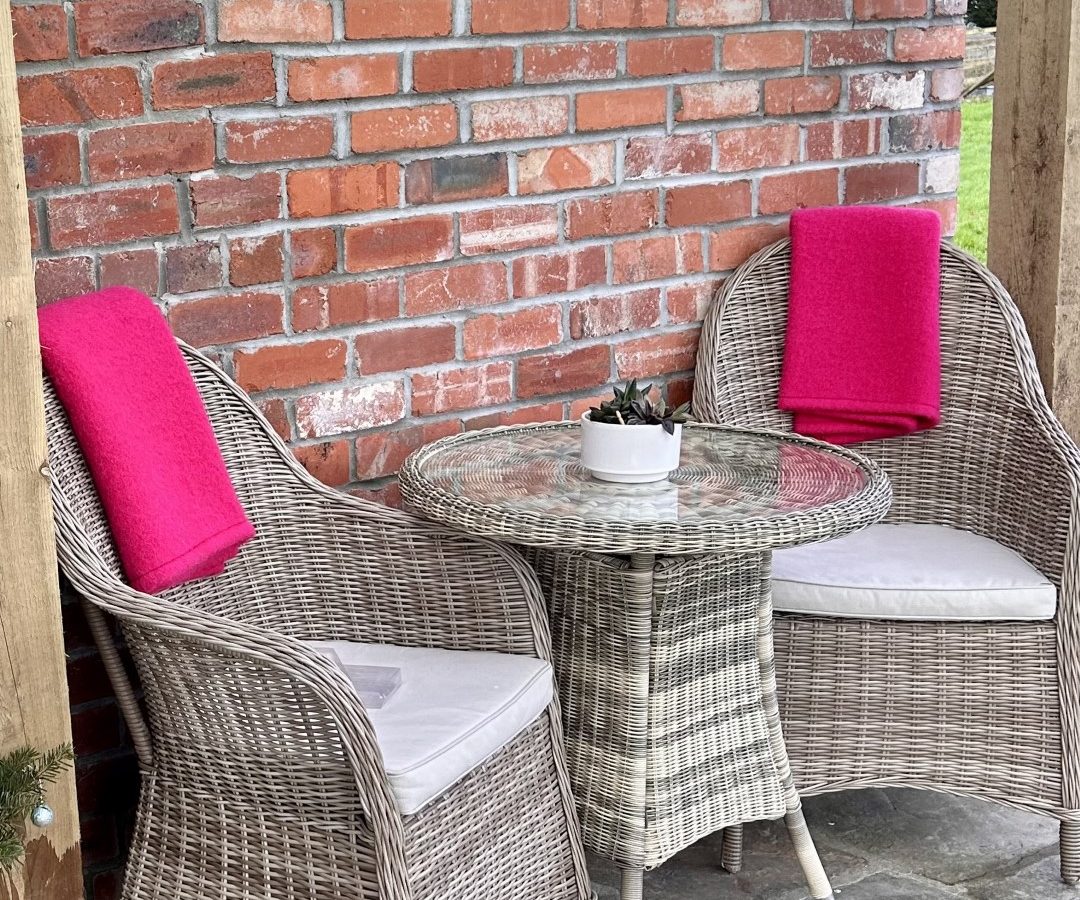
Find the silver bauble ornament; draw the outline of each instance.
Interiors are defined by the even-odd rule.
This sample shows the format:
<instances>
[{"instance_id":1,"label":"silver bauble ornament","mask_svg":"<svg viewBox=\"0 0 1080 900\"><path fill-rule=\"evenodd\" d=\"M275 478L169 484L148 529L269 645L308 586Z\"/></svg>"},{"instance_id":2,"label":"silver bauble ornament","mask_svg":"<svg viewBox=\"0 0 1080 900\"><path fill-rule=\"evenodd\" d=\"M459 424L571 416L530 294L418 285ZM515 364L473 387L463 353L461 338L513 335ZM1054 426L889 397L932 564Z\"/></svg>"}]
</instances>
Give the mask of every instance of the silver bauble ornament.
<instances>
[{"instance_id":1,"label":"silver bauble ornament","mask_svg":"<svg viewBox=\"0 0 1080 900\"><path fill-rule=\"evenodd\" d=\"M48 805L42 804L38 804L32 811L30 815L30 819L33 825L39 828L45 828L53 824L55 820L55 813Z\"/></svg>"}]
</instances>

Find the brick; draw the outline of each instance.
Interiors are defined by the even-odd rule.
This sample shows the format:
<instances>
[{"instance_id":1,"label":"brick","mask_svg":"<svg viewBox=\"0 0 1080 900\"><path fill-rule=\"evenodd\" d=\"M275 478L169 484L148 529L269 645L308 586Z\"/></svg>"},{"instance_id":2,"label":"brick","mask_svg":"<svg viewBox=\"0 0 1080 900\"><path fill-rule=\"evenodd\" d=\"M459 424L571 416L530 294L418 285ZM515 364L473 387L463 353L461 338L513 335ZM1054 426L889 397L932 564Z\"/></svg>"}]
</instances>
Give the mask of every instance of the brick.
<instances>
[{"instance_id":1,"label":"brick","mask_svg":"<svg viewBox=\"0 0 1080 900\"><path fill-rule=\"evenodd\" d=\"M472 140L478 142L498 140L507 140L558 135L566 132L569 125L569 99L561 96L547 97L532 97L515 100L482 101L471 104Z\"/></svg>"},{"instance_id":2,"label":"brick","mask_svg":"<svg viewBox=\"0 0 1080 900\"><path fill-rule=\"evenodd\" d=\"M11 8L15 58L17 62L60 60L68 57L68 46L67 18L63 6L55 5L17 6Z\"/></svg>"},{"instance_id":3,"label":"brick","mask_svg":"<svg viewBox=\"0 0 1080 900\"><path fill-rule=\"evenodd\" d=\"M675 25L682 27L721 27L759 22L762 17L762 0L675 0Z\"/></svg>"},{"instance_id":4,"label":"brick","mask_svg":"<svg viewBox=\"0 0 1080 900\"><path fill-rule=\"evenodd\" d=\"M724 222L749 216L751 212L751 188L749 180L716 184L698 185L672 188L667 191L667 203L666 222L670 227Z\"/></svg>"},{"instance_id":5,"label":"brick","mask_svg":"<svg viewBox=\"0 0 1080 900\"><path fill-rule=\"evenodd\" d=\"M529 424L563 420L563 403L557 400L549 402L516 407L508 410L498 411L468 417L463 423L466 430L472 430L510 425Z\"/></svg>"},{"instance_id":6,"label":"brick","mask_svg":"<svg viewBox=\"0 0 1080 900\"><path fill-rule=\"evenodd\" d=\"M501 262L487 262L433 269L408 275L405 279L405 314L411 316L425 315L500 303L507 299L506 268Z\"/></svg>"},{"instance_id":7,"label":"brick","mask_svg":"<svg viewBox=\"0 0 1080 900\"><path fill-rule=\"evenodd\" d=\"M88 146L88 161L91 181L113 181L198 171L214 167L215 139L213 126L208 118L187 122L163 122L132 125L90 132Z\"/></svg>"},{"instance_id":8,"label":"brick","mask_svg":"<svg viewBox=\"0 0 1080 900\"><path fill-rule=\"evenodd\" d=\"M584 43L525 45L523 52L523 74L525 83L563 83L613 78L617 75L617 44L613 41L593 41Z\"/></svg>"},{"instance_id":9,"label":"brick","mask_svg":"<svg viewBox=\"0 0 1080 900\"><path fill-rule=\"evenodd\" d=\"M168 248L165 253L165 273L166 289L172 293L186 293L213 289L221 286L223 277L220 250L216 243L203 242L194 244Z\"/></svg>"},{"instance_id":10,"label":"brick","mask_svg":"<svg viewBox=\"0 0 1080 900\"><path fill-rule=\"evenodd\" d=\"M352 212L361 212L397 206L399 197L399 169L396 163L387 162L371 165L338 166L297 170L288 173L287 184L290 215L294 218L320 217Z\"/></svg>"},{"instance_id":11,"label":"brick","mask_svg":"<svg viewBox=\"0 0 1080 900\"><path fill-rule=\"evenodd\" d=\"M295 403L296 423L299 436L303 438L315 438L330 437L345 433L388 425L404 419L406 408L403 382L397 381L383 381L356 387L344 387L298 398Z\"/></svg>"},{"instance_id":12,"label":"brick","mask_svg":"<svg viewBox=\"0 0 1080 900\"><path fill-rule=\"evenodd\" d=\"M590 29L658 28L666 25L668 16L668 0L578 0L577 21L579 29Z\"/></svg>"},{"instance_id":13,"label":"brick","mask_svg":"<svg viewBox=\"0 0 1080 900\"><path fill-rule=\"evenodd\" d=\"M772 115L797 114L812 112L823 112L835 108L840 98L840 78L833 76L797 76L788 78L770 79L765 82L764 96L766 113Z\"/></svg>"},{"instance_id":14,"label":"brick","mask_svg":"<svg viewBox=\"0 0 1080 900\"><path fill-rule=\"evenodd\" d=\"M667 278L678 274L697 273L703 270L703 255L701 234L661 235L634 238L617 242L613 245L613 284L637 283Z\"/></svg>"},{"instance_id":15,"label":"brick","mask_svg":"<svg viewBox=\"0 0 1080 900\"><path fill-rule=\"evenodd\" d=\"M739 80L676 86L675 96L675 117L678 122L720 119L752 115L758 112L760 105L760 84L753 80Z\"/></svg>"},{"instance_id":16,"label":"brick","mask_svg":"<svg viewBox=\"0 0 1080 900\"><path fill-rule=\"evenodd\" d=\"M603 246L592 246L584 248L557 251L520 257L513 260L512 267L513 294L515 298L536 297L573 291L589 286L605 283L607 275L606 252Z\"/></svg>"},{"instance_id":17,"label":"brick","mask_svg":"<svg viewBox=\"0 0 1080 900\"><path fill-rule=\"evenodd\" d=\"M339 440L310 445L305 445L292 448L298 462L314 477L328 486L339 487L350 481L350 442Z\"/></svg>"},{"instance_id":18,"label":"brick","mask_svg":"<svg viewBox=\"0 0 1080 900\"><path fill-rule=\"evenodd\" d=\"M337 264L337 243L335 230L331 228L314 228L310 229L292 231L290 235L290 245L291 275L294 280L324 275L333 271Z\"/></svg>"},{"instance_id":19,"label":"brick","mask_svg":"<svg viewBox=\"0 0 1080 900\"><path fill-rule=\"evenodd\" d=\"M418 160L408 164L405 171L406 202L414 205L436 202L448 202L505 195L509 192L507 161L505 154L494 153L474 156L463 156Z\"/></svg>"},{"instance_id":20,"label":"brick","mask_svg":"<svg viewBox=\"0 0 1080 900\"><path fill-rule=\"evenodd\" d=\"M338 338L265 346L251 351L239 350L233 356L235 376L238 384L248 392L295 388L314 384L341 381L346 375L346 343Z\"/></svg>"},{"instance_id":21,"label":"brick","mask_svg":"<svg viewBox=\"0 0 1080 900\"><path fill-rule=\"evenodd\" d=\"M733 227L713 232L710 237L709 245L710 249L709 265L710 271L723 271L736 268L744 262L754 253L766 246L786 236L788 232L787 222L779 225L769 224L755 224Z\"/></svg>"},{"instance_id":22,"label":"brick","mask_svg":"<svg viewBox=\"0 0 1080 900\"><path fill-rule=\"evenodd\" d=\"M926 175L925 180L925 190L929 193L949 193L954 192L959 188L960 166L960 159L957 153L945 156L936 156L927 160L925 166Z\"/></svg>"},{"instance_id":23,"label":"brick","mask_svg":"<svg viewBox=\"0 0 1080 900\"><path fill-rule=\"evenodd\" d=\"M23 153L27 188L33 190L64 185L78 184L81 180L79 140L75 133L59 132L60 133L29 135L23 137Z\"/></svg>"},{"instance_id":24,"label":"brick","mask_svg":"<svg viewBox=\"0 0 1080 900\"><path fill-rule=\"evenodd\" d=\"M290 99L299 102L358 98L387 95L397 92L399 83L398 70L399 60L397 54L377 54L324 57L290 60L288 66L288 92Z\"/></svg>"},{"instance_id":25,"label":"brick","mask_svg":"<svg viewBox=\"0 0 1080 900\"><path fill-rule=\"evenodd\" d=\"M627 179L644 178L655 178L676 175L707 173L712 165L712 143L709 133L634 137L627 142L624 158L624 174Z\"/></svg>"},{"instance_id":26,"label":"brick","mask_svg":"<svg viewBox=\"0 0 1080 900\"><path fill-rule=\"evenodd\" d=\"M277 43L281 42L306 43L327 43L333 40L333 22L331 6L327 0L219 0L217 36L220 42Z\"/></svg>"},{"instance_id":27,"label":"brick","mask_svg":"<svg viewBox=\"0 0 1080 900\"><path fill-rule=\"evenodd\" d=\"M446 102L415 107L370 110L354 113L352 117L352 149L359 153L370 153L394 150L427 148L456 143L458 135L458 119L456 107Z\"/></svg>"},{"instance_id":28,"label":"brick","mask_svg":"<svg viewBox=\"0 0 1080 900\"><path fill-rule=\"evenodd\" d=\"M284 400L279 398L263 398L255 400L259 410L273 429L283 440L288 441L292 439L291 431Z\"/></svg>"},{"instance_id":29,"label":"brick","mask_svg":"<svg viewBox=\"0 0 1080 900\"><path fill-rule=\"evenodd\" d=\"M807 126L806 152L808 160L815 161L854 158L879 154L881 147L880 119L860 119L835 122L831 121L816 123Z\"/></svg>"},{"instance_id":30,"label":"brick","mask_svg":"<svg viewBox=\"0 0 1080 900\"><path fill-rule=\"evenodd\" d=\"M395 480L377 487L363 487L350 492L354 496L384 506L399 509L403 508L403 500L400 486Z\"/></svg>"},{"instance_id":31,"label":"brick","mask_svg":"<svg viewBox=\"0 0 1080 900\"><path fill-rule=\"evenodd\" d=\"M439 422L424 423L390 431L383 430L358 437L355 443L356 465L356 476L358 480L369 480L395 474L404 463L409 454L433 441L460 432L460 423L452 419Z\"/></svg>"},{"instance_id":32,"label":"brick","mask_svg":"<svg viewBox=\"0 0 1080 900\"><path fill-rule=\"evenodd\" d=\"M102 254L100 258L100 287L125 286L133 287L152 298L159 294L159 257L156 249L148 248Z\"/></svg>"},{"instance_id":33,"label":"brick","mask_svg":"<svg viewBox=\"0 0 1080 900\"><path fill-rule=\"evenodd\" d=\"M508 312L480 315L466 320L463 327L463 346L465 359L480 359L545 348L559 343L562 339L562 306L558 304L549 304Z\"/></svg>"},{"instance_id":34,"label":"brick","mask_svg":"<svg viewBox=\"0 0 1080 900\"><path fill-rule=\"evenodd\" d=\"M370 281L352 281L297 288L291 294L291 321L294 331L303 332L339 326L372 322L396 318L399 311L399 288L397 278L384 278Z\"/></svg>"},{"instance_id":35,"label":"brick","mask_svg":"<svg viewBox=\"0 0 1080 900\"><path fill-rule=\"evenodd\" d=\"M190 300L171 306L168 315L170 325L176 335L197 347L245 341L282 333L282 299L279 294L267 292L246 292Z\"/></svg>"},{"instance_id":36,"label":"brick","mask_svg":"<svg viewBox=\"0 0 1080 900\"><path fill-rule=\"evenodd\" d=\"M854 166L845 169L845 181L844 202L851 203L876 202L919 194L919 163L910 163L890 163Z\"/></svg>"},{"instance_id":37,"label":"brick","mask_svg":"<svg viewBox=\"0 0 1080 900\"><path fill-rule=\"evenodd\" d=\"M40 249L41 243L40 222L36 203L32 199L27 203L28 211L29 228L31 239L31 250L34 251Z\"/></svg>"},{"instance_id":38,"label":"brick","mask_svg":"<svg viewBox=\"0 0 1080 900\"><path fill-rule=\"evenodd\" d=\"M811 64L816 67L827 67L880 62L887 59L887 30L876 28L874 29L862 29L814 32L811 36L810 56Z\"/></svg>"},{"instance_id":39,"label":"brick","mask_svg":"<svg viewBox=\"0 0 1080 900\"><path fill-rule=\"evenodd\" d=\"M163 236L178 233L180 226L176 191L170 183L152 186L85 192L49 198L46 205L52 246L60 250L81 246L97 246L142 238Z\"/></svg>"},{"instance_id":40,"label":"brick","mask_svg":"<svg viewBox=\"0 0 1080 900\"><path fill-rule=\"evenodd\" d=\"M229 278L232 285L240 287L282 281L284 271L283 234L277 234L253 237L235 238L229 241Z\"/></svg>"},{"instance_id":41,"label":"brick","mask_svg":"<svg viewBox=\"0 0 1080 900\"><path fill-rule=\"evenodd\" d=\"M733 172L761 168L770 168L788 166L798 162L800 141L799 126L792 124L750 127L719 131L716 136L717 150L717 167L719 172Z\"/></svg>"},{"instance_id":42,"label":"brick","mask_svg":"<svg viewBox=\"0 0 1080 900\"><path fill-rule=\"evenodd\" d=\"M220 227L247 224L279 218L281 188L279 175L275 172L267 172L247 178L216 174L192 177L189 183L194 222L197 227Z\"/></svg>"},{"instance_id":43,"label":"brick","mask_svg":"<svg viewBox=\"0 0 1080 900\"><path fill-rule=\"evenodd\" d=\"M87 256L40 259L35 261L35 286L38 305L64 298L94 291L96 287L94 276L93 258Z\"/></svg>"},{"instance_id":44,"label":"brick","mask_svg":"<svg viewBox=\"0 0 1080 900\"><path fill-rule=\"evenodd\" d=\"M601 130L661 123L666 120L667 90L663 87L640 88L590 92L576 96L576 127L577 131Z\"/></svg>"},{"instance_id":45,"label":"brick","mask_svg":"<svg viewBox=\"0 0 1080 900\"><path fill-rule=\"evenodd\" d=\"M889 122L889 142L890 152L916 152L929 150L952 149L959 147L961 128L961 114L959 109L937 110L917 114L893 116Z\"/></svg>"},{"instance_id":46,"label":"brick","mask_svg":"<svg viewBox=\"0 0 1080 900\"><path fill-rule=\"evenodd\" d=\"M802 65L804 56L805 32L793 30L769 30L771 31L738 33L726 35L723 40L723 69L733 71L794 67Z\"/></svg>"},{"instance_id":47,"label":"brick","mask_svg":"<svg viewBox=\"0 0 1080 900\"><path fill-rule=\"evenodd\" d=\"M545 0L535 3L508 3L504 0L472 0L471 15L472 33L477 34L520 33L558 31L566 28L569 24L570 10L570 0Z\"/></svg>"},{"instance_id":48,"label":"brick","mask_svg":"<svg viewBox=\"0 0 1080 900\"><path fill-rule=\"evenodd\" d=\"M895 110L920 108L924 105L926 74L922 71L905 73L894 73L878 72L851 76L849 83L850 100L849 105L852 110L885 109Z\"/></svg>"},{"instance_id":49,"label":"brick","mask_svg":"<svg viewBox=\"0 0 1080 900\"><path fill-rule=\"evenodd\" d=\"M856 20L880 20L910 18L924 18L928 12L928 0L854 0L854 12Z\"/></svg>"},{"instance_id":50,"label":"brick","mask_svg":"<svg viewBox=\"0 0 1080 900\"><path fill-rule=\"evenodd\" d=\"M903 204L917 208L931 210L937 214L941 222L941 229L943 234L950 235L955 232L957 225L957 197L928 200Z\"/></svg>"},{"instance_id":51,"label":"brick","mask_svg":"<svg viewBox=\"0 0 1080 900\"><path fill-rule=\"evenodd\" d=\"M960 67L952 67L948 68L938 68L933 70L931 78L931 97L935 100L944 102L958 100L962 96L964 87L964 69Z\"/></svg>"},{"instance_id":52,"label":"brick","mask_svg":"<svg viewBox=\"0 0 1080 900\"><path fill-rule=\"evenodd\" d=\"M464 257L555 244L558 240L558 209L552 205L532 204L520 206L502 206L461 213L459 217L459 230L460 252Z\"/></svg>"},{"instance_id":53,"label":"brick","mask_svg":"<svg viewBox=\"0 0 1080 900\"><path fill-rule=\"evenodd\" d=\"M286 161L323 157L331 155L334 145L334 122L329 118L316 116L232 121L225 124L225 153L227 161L239 163L256 163Z\"/></svg>"},{"instance_id":54,"label":"brick","mask_svg":"<svg viewBox=\"0 0 1080 900\"><path fill-rule=\"evenodd\" d=\"M697 329L660 334L629 341L615 346L614 351L618 379L640 378L694 370L698 341Z\"/></svg>"},{"instance_id":55,"label":"brick","mask_svg":"<svg viewBox=\"0 0 1080 900\"><path fill-rule=\"evenodd\" d=\"M414 415L432 415L495 405L507 402L511 399L511 363L499 361L470 366L462 366L433 374L418 374L412 376L412 411Z\"/></svg>"},{"instance_id":56,"label":"brick","mask_svg":"<svg viewBox=\"0 0 1080 900\"><path fill-rule=\"evenodd\" d=\"M760 214L767 215L787 213L796 208L834 205L839 201L838 169L824 169L767 176L762 178L759 186L758 207Z\"/></svg>"},{"instance_id":57,"label":"brick","mask_svg":"<svg viewBox=\"0 0 1080 900\"><path fill-rule=\"evenodd\" d=\"M413 88L418 92L452 91L457 90L504 86L510 84L514 77L514 51L508 47L487 47L474 49L448 49L416 52L413 59Z\"/></svg>"},{"instance_id":58,"label":"brick","mask_svg":"<svg viewBox=\"0 0 1080 900\"><path fill-rule=\"evenodd\" d=\"M607 383L610 377L611 360L609 348L605 344L574 349L570 351L529 356L519 360L517 366L517 393L520 398L527 398L580 391Z\"/></svg>"},{"instance_id":59,"label":"brick","mask_svg":"<svg viewBox=\"0 0 1080 900\"><path fill-rule=\"evenodd\" d=\"M591 298L587 300L573 302L570 307L570 335L575 340L606 336L624 332L638 331L655 327L660 322L660 289L650 288L621 294Z\"/></svg>"},{"instance_id":60,"label":"brick","mask_svg":"<svg viewBox=\"0 0 1080 900\"><path fill-rule=\"evenodd\" d=\"M195 0L154 0L153 4L140 0L80 0L73 4L77 51L80 56L105 55L117 53L135 53L201 45L204 40L203 9Z\"/></svg>"},{"instance_id":61,"label":"brick","mask_svg":"<svg viewBox=\"0 0 1080 900\"><path fill-rule=\"evenodd\" d=\"M451 258L453 245L453 223L450 215L432 215L391 220L350 227L345 230L345 269L350 272L367 271L423 263L442 261Z\"/></svg>"},{"instance_id":62,"label":"brick","mask_svg":"<svg viewBox=\"0 0 1080 900\"><path fill-rule=\"evenodd\" d=\"M702 321L718 289L716 282L700 282L681 286L672 286L667 289L667 302L668 322L675 324L685 324Z\"/></svg>"},{"instance_id":63,"label":"brick","mask_svg":"<svg viewBox=\"0 0 1080 900\"><path fill-rule=\"evenodd\" d=\"M968 6L967 0L935 0L933 7L934 13L938 16L958 16L963 15L967 12Z\"/></svg>"},{"instance_id":64,"label":"brick","mask_svg":"<svg viewBox=\"0 0 1080 900\"><path fill-rule=\"evenodd\" d=\"M636 77L705 72L713 69L714 40L710 35L670 38L627 41L627 74Z\"/></svg>"},{"instance_id":65,"label":"brick","mask_svg":"<svg viewBox=\"0 0 1080 900\"><path fill-rule=\"evenodd\" d=\"M142 115L144 109L142 94L135 69L123 66L61 71L47 74L22 76L18 80L18 91L22 123L29 126L85 123L97 120L112 120Z\"/></svg>"},{"instance_id":66,"label":"brick","mask_svg":"<svg viewBox=\"0 0 1080 900\"><path fill-rule=\"evenodd\" d=\"M153 71L151 94L156 109L174 109L214 107L273 100L276 93L276 81L271 54L263 52L250 53L232 53L219 56L203 56L195 59L170 61L158 64Z\"/></svg>"},{"instance_id":67,"label":"brick","mask_svg":"<svg viewBox=\"0 0 1080 900\"><path fill-rule=\"evenodd\" d=\"M770 0L770 18L773 22L796 21L820 21L842 19L848 18L845 9L844 0Z\"/></svg>"},{"instance_id":68,"label":"brick","mask_svg":"<svg viewBox=\"0 0 1080 900\"><path fill-rule=\"evenodd\" d=\"M658 191L652 190L623 192L578 200L567 204L567 235L572 240L594 237L633 233L647 230L659 222L658 201Z\"/></svg>"},{"instance_id":69,"label":"brick","mask_svg":"<svg viewBox=\"0 0 1080 900\"><path fill-rule=\"evenodd\" d=\"M601 186L614 183L615 169L615 149L612 143L598 143L546 148L536 148L518 155L518 193L524 195Z\"/></svg>"},{"instance_id":70,"label":"brick","mask_svg":"<svg viewBox=\"0 0 1080 900\"><path fill-rule=\"evenodd\" d=\"M456 329L453 324L442 323L433 325L420 325L362 333L355 338L358 370L362 375L402 371L450 361L454 359L456 348Z\"/></svg>"},{"instance_id":71,"label":"brick","mask_svg":"<svg viewBox=\"0 0 1080 900\"><path fill-rule=\"evenodd\" d=\"M567 421L578 421L592 407L599 405L602 401L610 399L611 393L608 389L603 392L595 394L591 396L581 397L571 399L568 403L569 413L568 411Z\"/></svg>"},{"instance_id":72,"label":"brick","mask_svg":"<svg viewBox=\"0 0 1080 900\"><path fill-rule=\"evenodd\" d=\"M898 62L915 62L963 59L966 42L966 33L963 25L922 28L898 28L895 33L893 55Z\"/></svg>"},{"instance_id":73,"label":"brick","mask_svg":"<svg viewBox=\"0 0 1080 900\"><path fill-rule=\"evenodd\" d=\"M452 11L452 0L345 0L345 34L348 39L431 37L450 34Z\"/></svg>"}]
</instances>

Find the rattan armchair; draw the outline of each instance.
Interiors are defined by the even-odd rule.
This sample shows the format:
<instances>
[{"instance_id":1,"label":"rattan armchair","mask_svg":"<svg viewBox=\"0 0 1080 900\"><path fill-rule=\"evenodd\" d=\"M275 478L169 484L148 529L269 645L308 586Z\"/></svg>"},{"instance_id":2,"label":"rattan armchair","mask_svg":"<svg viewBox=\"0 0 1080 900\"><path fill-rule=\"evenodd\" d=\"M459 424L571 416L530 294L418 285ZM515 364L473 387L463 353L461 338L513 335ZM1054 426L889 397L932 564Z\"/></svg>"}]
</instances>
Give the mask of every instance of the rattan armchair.
<instances>
[{"instance_id":1,"label":"rattan armchair","mask_svg":"<svg viewBox=\"0 0 1080 900\"><path fill-rule=\"evenodd\" d=\"M548 657L550 649L542 596L533 573L514 552L327 489L304 471L243 392L206 358L181 345L209 412L232 479L258 534L220 576L149 597L125 585L94 487L62 407L45 384L51 476L60 563L81 594L136 745L143 774L139 810L123 891L124 900L255 900L518 898L583 899L590 891L565 766L557 703L504 748L414 815L401 815L394 801L370 719L343 673L301 641L331 639ZM144 691L145 721L112 642L104 613L118 619Z\"/></svg>"},{"instance_id":2,"label":"rattan armchair","mask_svg":"<svg viewBox=\"0 0 1080 900\"><path fill-rule=\"evenodd\" d=\"M1080 879L1080 669L1080 601L1078 581L1080 510L1080 452L1052 413L1045 398L1022 319L1002 285L985 267L947 242L941 248L942 425L928 432L858 445L859 451L881 463L893 482L894 504L886 522L947 525L971 531L1010 547L1052 580L1058 589L1057 616L1046 621L898 621L783 614L775 621L775 646L784 730L798 788L804 796L852 788L904 786L976 797L1057 818L1061 823L1061 873L1067 883ZM790 418L776 408L786 324L790 256L788 240L759 251L729 278L704 321L693 403L695 415L705 421L790 430ZM737 868L741 833L726 835L725 862Z\"/></svg>"}]
</instances>

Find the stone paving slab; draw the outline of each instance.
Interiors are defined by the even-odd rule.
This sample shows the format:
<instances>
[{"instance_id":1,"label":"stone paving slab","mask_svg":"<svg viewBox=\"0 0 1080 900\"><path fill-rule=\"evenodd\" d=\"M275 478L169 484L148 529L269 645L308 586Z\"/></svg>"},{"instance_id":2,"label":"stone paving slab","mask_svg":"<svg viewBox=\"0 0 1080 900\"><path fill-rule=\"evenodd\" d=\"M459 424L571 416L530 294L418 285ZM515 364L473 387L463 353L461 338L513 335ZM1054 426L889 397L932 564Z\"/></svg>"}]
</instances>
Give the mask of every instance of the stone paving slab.
<instances>
[{"instance_id":1,"label":"stone paving slab","mask_svg":"<svg viewBox=\"0 0 1080 900\"><path fill-rule=\"evenodd\" d=\"M1058 877L1057 825L1054 821L983 802L912 790L867 790L806 799L806 815L839 900L1080 900L1080 889L1064 886ZM645 877L645 898L653 900L806 900L806 889L785 829L778 822L747 825L744 867L736 876L719 869L720 835L704 839ZM613 864L590 856L590 869L598 900L618 900L619 872Z\"/></svg>"}]
</instances>

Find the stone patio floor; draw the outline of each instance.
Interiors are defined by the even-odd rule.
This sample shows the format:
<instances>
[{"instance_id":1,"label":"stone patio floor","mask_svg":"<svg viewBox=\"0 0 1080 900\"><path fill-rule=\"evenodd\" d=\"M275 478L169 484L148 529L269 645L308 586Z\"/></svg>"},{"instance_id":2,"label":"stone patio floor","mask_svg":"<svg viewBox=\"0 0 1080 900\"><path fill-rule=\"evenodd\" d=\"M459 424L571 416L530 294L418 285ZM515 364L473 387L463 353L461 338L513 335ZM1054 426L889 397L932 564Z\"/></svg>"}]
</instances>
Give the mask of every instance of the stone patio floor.
<instances>
[{"instance_id":1,"label":"stone patio floor","mask_svg":"<svg viewBox=\"0 0 1080 900\"><path fill-rule=\"evenodd\" d=\"M1067 887L1058 878L1057 821L977 801L912 790L868 790L810 798L804 802L807 818L838 900L1065 900L1080 900L1080 889ZM707 838L646 875L645 900L721 900L747 898L758 900L803 900L808 894L782 822L747 825L744 866L736 876L719 869L720 835ZM619 876L614 865L590 856L589 864L598 900L617 900Z\"/></svg>"}]
</instances>

